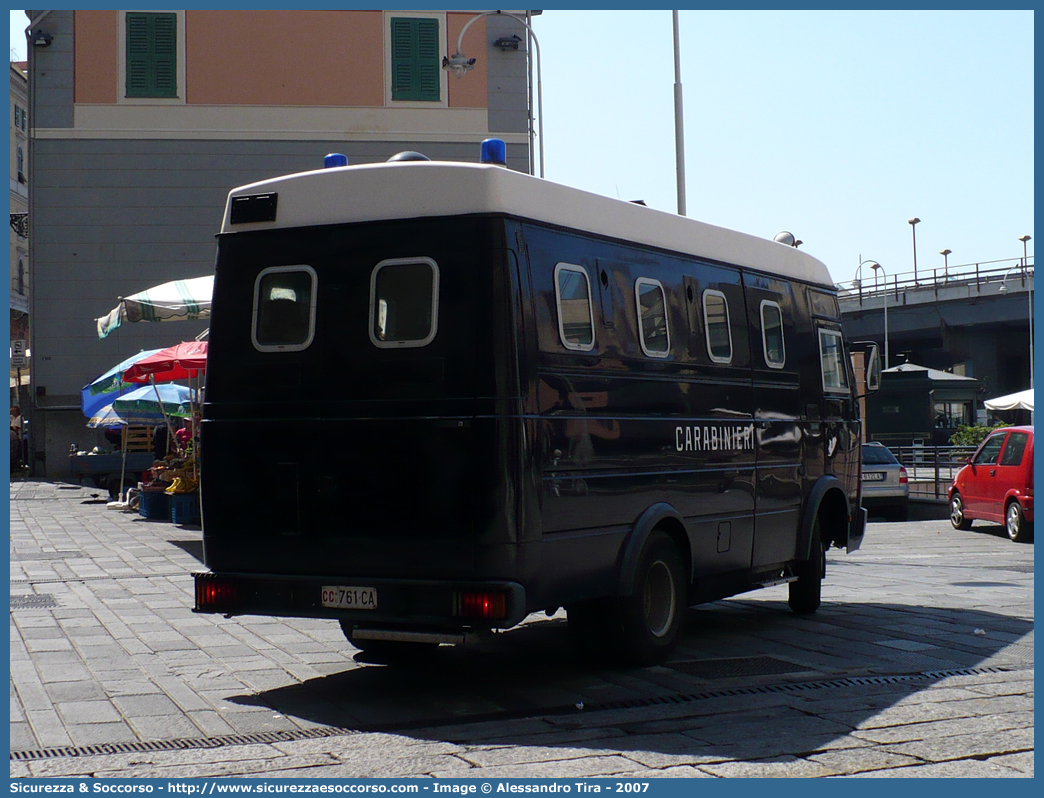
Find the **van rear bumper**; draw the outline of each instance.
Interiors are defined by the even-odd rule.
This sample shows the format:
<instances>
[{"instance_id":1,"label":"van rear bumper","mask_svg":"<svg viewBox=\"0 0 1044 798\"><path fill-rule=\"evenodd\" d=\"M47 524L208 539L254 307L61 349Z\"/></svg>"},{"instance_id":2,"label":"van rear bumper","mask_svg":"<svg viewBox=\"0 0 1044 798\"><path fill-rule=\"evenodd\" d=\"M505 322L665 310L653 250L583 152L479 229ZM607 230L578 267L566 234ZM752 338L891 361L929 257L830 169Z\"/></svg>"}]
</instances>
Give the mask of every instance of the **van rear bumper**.
<instances>
[{"instance_id":1,"label":"van rear bumper","mask_svg":"<svg viewBox=\"0 0 1044 798\"><path fill-rule=\"evenodd\" d=\"M519 623L526 614L525 587L515 582L495 580L473 581L439 581L384 579L344 576L297 576L212 572L193 573L195 585L194 612L233 615L327 618L365 627L395 628L426 632L509 628ZM324 591L329 594L333 588L350 588L358 595L360 591L373 591L376 605L372 610L327 606L324 602Z\"/></svg>"}]
</instances>

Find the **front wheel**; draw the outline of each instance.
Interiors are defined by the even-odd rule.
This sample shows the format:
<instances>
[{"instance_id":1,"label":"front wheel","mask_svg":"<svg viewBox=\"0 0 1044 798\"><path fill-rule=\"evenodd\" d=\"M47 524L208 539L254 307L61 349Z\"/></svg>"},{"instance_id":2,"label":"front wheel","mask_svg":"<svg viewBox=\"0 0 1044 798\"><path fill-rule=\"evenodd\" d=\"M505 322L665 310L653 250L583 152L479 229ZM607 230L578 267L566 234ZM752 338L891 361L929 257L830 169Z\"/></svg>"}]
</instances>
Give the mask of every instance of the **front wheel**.
<instances>
[{"instance_id":1,"label":"front wheel","mask_svg":"<svg viewBox=\"0 0 1044 798\"><path fill-rule=\"evenodd\" d=\"M621 635L620 640L624 659L636 664L649 665L664 661L676 643L686 606L686 583L682 561L675 544L666 533L656 530L649 536L640 555L635 588L632 595L622 598L620 604Z\"/></svg>"},{"instance_id":2,"label":"front wheel","mask_svg":"<svg viewBox=\"0 0 1044 798\"><path fill-rule=\"evenodd\" d=\"M971 529L972 523L971 519L965 515L965 509L963 503L963 499L959 493L954 492L950 501L950 517L951 525L956 529L965 531Z\"/></svg>"},{"instance_id":3,"label":"front wheel","mask_svg":"<svg viewBox=\"0 0 1044 798\"><path fill-rule=\"evenodd\" d=\"M808 560L798 564L795 570L798 578L789 584L788 606L797 614L812 614L820 607L822 581L825 570L825 550L822 542L820 521L817 517L812 530L812 538L810 544L810 555Z\"/></svg>"},{"instance_id":4,"label":"front wheel","mask_svg":"<svg viewBox=\"0 0 1044 798\"><path fill-rule=\"evenodd\" d=\"M1032 538L1033 524L1025 519L1025 514L1020 504L1016 501L1012 501L1008 506L1005 513L1006 530L1009 537L1013 542L1026 542Z\"/></svg>"}]
</instances>

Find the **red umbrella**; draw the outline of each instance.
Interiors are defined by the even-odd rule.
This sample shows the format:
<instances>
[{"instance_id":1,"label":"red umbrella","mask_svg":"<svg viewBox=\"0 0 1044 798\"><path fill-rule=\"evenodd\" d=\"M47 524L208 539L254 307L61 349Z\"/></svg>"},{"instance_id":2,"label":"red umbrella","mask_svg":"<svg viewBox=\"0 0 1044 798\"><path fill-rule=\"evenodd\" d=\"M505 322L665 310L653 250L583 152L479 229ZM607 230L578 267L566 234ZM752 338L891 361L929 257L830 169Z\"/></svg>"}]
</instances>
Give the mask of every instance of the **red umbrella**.
<instances>
[{"instance_id":1,"label":"red umbrella","mask_svg":"<svg viewBox=\"0 0 1044 798\"><path fill-rule=\"evenodd\" d=\"M188 341L161 350L134 363L123 375L124 381L133 383L166 382L197 377L206 371L207 341Z\"/></svg>"}]
</instances>

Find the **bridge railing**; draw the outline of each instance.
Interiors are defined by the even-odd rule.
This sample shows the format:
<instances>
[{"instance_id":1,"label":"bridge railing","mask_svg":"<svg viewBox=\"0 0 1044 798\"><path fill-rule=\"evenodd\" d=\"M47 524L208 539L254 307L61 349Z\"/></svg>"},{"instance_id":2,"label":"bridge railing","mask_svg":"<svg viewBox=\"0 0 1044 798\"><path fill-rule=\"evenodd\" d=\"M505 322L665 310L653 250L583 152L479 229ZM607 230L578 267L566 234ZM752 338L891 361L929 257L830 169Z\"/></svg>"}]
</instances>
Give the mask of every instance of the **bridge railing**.
<instances>
[{"instance_id":1,"label":"bridge railing","mask_svg":"<svg viewBox=\"0 0 1044 798\"><path fill-rule=\"evenodd\" d=\"M889 299L899 302L903 293L914 290L934 290L937 294L940 289L967 286L979 293L995 291L1004 283L1024 289L1033 278L1034 268L1032 255L1023 264L1023 258L1011 258L1002 260L959 265L948 269L919 269L915 278L914 272L905 272L887 276L877 281L864 273L861 279L837 283L840 301L855 300L861 305L864 298L878 297L888 293Z\"/></svg>"}]
</instances>

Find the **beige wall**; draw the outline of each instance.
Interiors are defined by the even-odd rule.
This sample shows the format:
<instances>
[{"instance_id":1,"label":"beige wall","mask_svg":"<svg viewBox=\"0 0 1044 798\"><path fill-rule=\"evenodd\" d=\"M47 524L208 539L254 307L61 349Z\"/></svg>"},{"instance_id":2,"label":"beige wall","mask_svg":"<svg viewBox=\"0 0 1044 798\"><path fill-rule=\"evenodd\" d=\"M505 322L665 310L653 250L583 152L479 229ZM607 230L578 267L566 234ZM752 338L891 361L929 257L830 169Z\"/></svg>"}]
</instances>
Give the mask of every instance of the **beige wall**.
<instances>
[{"instance_id":1,"label":"beige wall","mask_svg":"<svg viewBox=\"0 0 1044 798\"><path fill-rule=\"evenodd\" d=\"M386 35L381 11L230 11L190 10L185 13L185 103L191 105L214 105L378 107L385 106L384 46ZM77 104L116 104L118 87L118 13L114 10L75 11L74 97ZM448 78L448 105L452 108L485 108L487 104L486 23L481 18L469 28L462 46L465 53L479 58L475 68L464 79ZM474 16L471 12L446 14L445 52L453 53L461 28Z\"/></svg>"},{"instance_id":2,"label":"beige wall","mask_svg":"<svg viewBox=\"0 0 1044 798\"><path fill-rule=\"evenodd\" d=\"M117 11L92 10L74 12L75 37L74 42L74 97L76 103L90 103L113 104L117 103Z\"/></svg>"}]
</instances>

